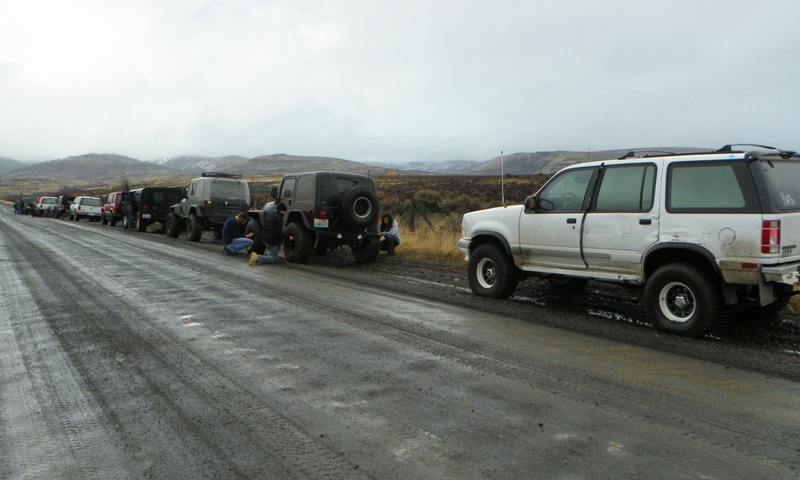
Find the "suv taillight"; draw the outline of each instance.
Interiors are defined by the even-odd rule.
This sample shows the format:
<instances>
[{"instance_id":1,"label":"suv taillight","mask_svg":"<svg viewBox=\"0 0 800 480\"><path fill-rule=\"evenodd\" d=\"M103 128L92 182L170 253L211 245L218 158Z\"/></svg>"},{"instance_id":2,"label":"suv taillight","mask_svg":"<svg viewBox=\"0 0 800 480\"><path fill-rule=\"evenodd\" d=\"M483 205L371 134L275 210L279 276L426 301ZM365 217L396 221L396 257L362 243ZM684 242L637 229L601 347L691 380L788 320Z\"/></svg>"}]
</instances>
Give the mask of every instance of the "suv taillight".
<instances>
[{"instance_id":1,"label":"suv taillight","mask_svg":"<svg viewBox=\"0 0 800 480\"><path fill-rule=\"evenodd\" d=\"M328 215L326 210L320 210L318 214L318 218L323 220L328 218Z\"/></svg>"},{"instance_id":2,"label":"suv taillight","mask_svg":"<svg viewBox=\"0 0 800 480\"><path fill-rule=\"evenodd\" d=\"M762 232L761 253L766 254L775 254L780 252L780 232L781 220L762 221Z\"/></svg>"}]
</instances>

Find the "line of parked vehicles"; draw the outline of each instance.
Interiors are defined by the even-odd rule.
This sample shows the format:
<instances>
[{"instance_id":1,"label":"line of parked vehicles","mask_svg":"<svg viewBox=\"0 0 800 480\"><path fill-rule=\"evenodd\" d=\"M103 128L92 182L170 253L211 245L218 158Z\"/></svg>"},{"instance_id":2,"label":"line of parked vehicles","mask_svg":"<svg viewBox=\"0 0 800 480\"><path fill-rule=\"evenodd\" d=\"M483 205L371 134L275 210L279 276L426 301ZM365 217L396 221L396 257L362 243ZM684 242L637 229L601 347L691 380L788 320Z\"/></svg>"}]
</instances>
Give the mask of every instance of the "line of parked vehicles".
<instances>
[{"instance_id":1,"label":"line of parked vehicles","mask_svg":"<svg viewBox=\"0 0 800 480\"><path fill-rule=\"evenodd\" d=\"M150 224L157 222L164 224L167 215L170 211L170 207L180 202L184 195L185 189L177 187L144 187L125 192L119 191L110 193L104 201L100 197L84 196L50 196L26 197L22 199L22 213L38 217L58 218L76 221L83 219L98 221L104 225L114 226L118 223L127 228L128 217L126 214L128 207L133 209L130 228L144 232Z\"/></svg>"}]
</instances>

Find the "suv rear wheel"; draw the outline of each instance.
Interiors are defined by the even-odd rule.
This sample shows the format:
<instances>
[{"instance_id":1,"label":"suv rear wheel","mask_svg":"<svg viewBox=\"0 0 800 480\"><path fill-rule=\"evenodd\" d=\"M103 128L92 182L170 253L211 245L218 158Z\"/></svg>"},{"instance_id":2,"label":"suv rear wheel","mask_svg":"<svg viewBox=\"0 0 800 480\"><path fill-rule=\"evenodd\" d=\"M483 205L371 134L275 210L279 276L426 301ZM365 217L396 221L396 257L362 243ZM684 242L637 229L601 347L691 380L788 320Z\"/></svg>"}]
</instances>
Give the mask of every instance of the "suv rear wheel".
<instances>
[{"instance_id":1,"label":"suv rear wheel","mask_svg":"<svg viewBox=\"0 0 800 480\"><path fill-rule=\"evenodd\" d=\"M294 263L298 263L305 264L310 256L313 244L313 239L310 232L301 224L294 222L288 225L285 232L284 251L287 261ZM289 240L289 237L293 237L293 240Z\"/></svg>"},{"instance_id":2,"label":"suv rear wheel","mask_svg":"<svg viewBox=\"0 0 800 480\"><path fill-rule=\"evenodd\" d=\"M360 244L351 246L351 249L353 256L358 263L365 263L374 262L380 254L380 243L378 238L368 238Z\"/></svg>"},{"instance_id":3,"label":"suv rear wheel","mask_svg":"<svg viewBox=\"0 0 800 480\"><path fill-rule=\"evenodd\" d=\"M516 288L519 280L519 274L512 258L502 252L497 246L490 244L485 244L477 247L470 255L468 270L468 278L471 290L476 294L482 296L501 299L507 298L512 295Z\"/></svg>"},{"instance_id":4,"label":"suv rear wheel","mask_svg":"<svg viewBox=\"0 0 800 480\"><path fill-rule=\"evenodd\" d=\"M723 307L722 294L718 284L710 273L694 264L681 262L663 265L657 269L646 283L644 291L644 305L655 328L670 333L692 337L697 337L703 334L710 326L721 318Z\"/></svg>"}]
</instances>

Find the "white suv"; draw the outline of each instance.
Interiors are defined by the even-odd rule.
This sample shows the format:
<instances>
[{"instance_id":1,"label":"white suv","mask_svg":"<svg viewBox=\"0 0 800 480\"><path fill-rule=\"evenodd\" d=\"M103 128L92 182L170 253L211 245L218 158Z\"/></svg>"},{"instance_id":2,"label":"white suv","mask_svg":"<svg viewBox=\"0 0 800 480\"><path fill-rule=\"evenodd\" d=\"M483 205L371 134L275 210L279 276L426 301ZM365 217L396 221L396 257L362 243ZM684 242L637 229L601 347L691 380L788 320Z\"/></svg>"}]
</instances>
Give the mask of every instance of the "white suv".
<instances>
[{"instance_id":1,"label":"white suv","mask_svg":"<svg viewBox=\"0 0 800 480\"><path fill-rule=\"evenodd\" d=\"M88 218L91 220L99 220L102 215L102 209L103 203L98 197L77 196L70 206L69 217L72 220L78 221L82 217Z\"/></svg>"},{"instance_id":2,"label":"white suv","mask_svg":"<svg viewBox=\"0 0 800 480\"><path fill-rule=\"evenodd\" d=\"M800 157L797 153L757 145L744 148L728 145L716 151L690 154L628 155L620 159L575 164L560 171L522 205L484 210L464 214L458 247L469 263L468 278L474 294L503 299L513 294L519 280L530 274L545 277L557 288L577 289L591 279L644 285L643 303L656 329L687 336L699 336L722 317L725 306L749 303L774 312L784 307L800 288Z\"/></svg>"}]
</instances>

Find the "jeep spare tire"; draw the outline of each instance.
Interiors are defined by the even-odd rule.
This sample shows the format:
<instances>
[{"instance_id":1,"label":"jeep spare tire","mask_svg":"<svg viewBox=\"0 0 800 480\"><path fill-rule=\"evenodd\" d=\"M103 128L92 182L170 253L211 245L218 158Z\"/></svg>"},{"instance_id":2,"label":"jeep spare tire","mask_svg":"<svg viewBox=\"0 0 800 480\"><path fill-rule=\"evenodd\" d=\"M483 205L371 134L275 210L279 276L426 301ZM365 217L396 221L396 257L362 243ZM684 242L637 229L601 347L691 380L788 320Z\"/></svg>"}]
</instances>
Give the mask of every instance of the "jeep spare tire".
<instances>
[{"instance_id":1,"label":"jeep spare tire","mask_svg":"<svg viewBox=\"0 0 800 480\"><path fill-rule=\"evenodd\" d=\"M340 216L343 222L348 226L361 228L366 227L372 224L379 211L378 201L377 197L374 193L367 189L359 187L353 187L345 192L342 198L340 209Z\"/></svg>"}]
</instances>

